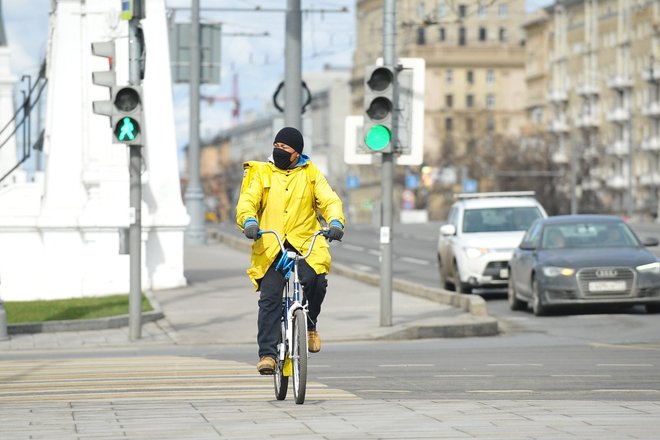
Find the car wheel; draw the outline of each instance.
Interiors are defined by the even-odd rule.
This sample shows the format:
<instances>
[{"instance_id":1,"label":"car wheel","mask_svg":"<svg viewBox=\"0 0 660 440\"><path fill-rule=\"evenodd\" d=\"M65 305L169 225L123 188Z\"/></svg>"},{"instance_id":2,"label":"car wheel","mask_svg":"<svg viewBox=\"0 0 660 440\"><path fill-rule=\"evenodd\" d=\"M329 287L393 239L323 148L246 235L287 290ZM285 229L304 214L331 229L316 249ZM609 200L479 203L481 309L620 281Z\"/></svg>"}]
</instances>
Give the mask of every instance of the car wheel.
<instances>
[{"instance_id":1,"label":"car wheel","mask_svg":"<svg viewBox=\"0 0 660 440\"><path fill-rule=\"evenodd\" d=\"M508 283L508 300L511 311L525 310L527 307L527 302L521 300L517 298L514 284L510 276Z\"/></svg>"},{"instance_id":2,"label":"car wheel","mask_svg":"<svg viewBox=\"0 0 660 440\"><path fill-rule=\"evenodd\" d=\"M645 306L646 312L650 314L655 314L660 313L660 304L648 304L646 305Z\"/></svg>"},{"instance_id":3,"label":"car wheel","mask_svg":"<svg viewBox=\"0 0 660 440\"><path fill-rule=\"evenodd\" d=\"M535 316L542 316L547 314L547 307L544 303L539 291L538 282L534 279L532 282L532 309Z\"/></svg>"},{"instance_id":4,"label":"car wheel","mask_svg":"<svg viewBox=\"0 0 660 440\"><path fill-rule=\"evenodd\" d=\"M440 287L446 290L451 290L452 285L446 279L446 278L443 273L443 269L441 260L439 256L438 257L438 263L439 279L439 283Z\"/></svg>"},{"instance_id":5,"label":"car wheel","mask_svg":"<svg viewBox=\"0 0 660 440\"><path fill-rule=\"evenodd\" d=\"M460 273L456 261L454 261L453 266L454 290L456 293L463 294L471 294L471 287L465 283L461 283Z\"/></svg>"}]
</instances>

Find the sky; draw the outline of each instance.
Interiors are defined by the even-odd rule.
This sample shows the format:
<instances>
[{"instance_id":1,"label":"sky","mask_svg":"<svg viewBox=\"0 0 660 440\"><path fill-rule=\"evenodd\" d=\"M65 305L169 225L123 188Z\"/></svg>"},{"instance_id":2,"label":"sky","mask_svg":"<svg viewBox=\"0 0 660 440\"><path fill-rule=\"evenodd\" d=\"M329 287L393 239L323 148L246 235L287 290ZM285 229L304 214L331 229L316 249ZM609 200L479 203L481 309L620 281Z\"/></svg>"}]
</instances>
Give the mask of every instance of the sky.
<instances>
[{"instance_id":1,"label":"sky","mask_svg":"<svg viewBox=\"0 0 660 440\"><path fill-rule=\"evenodd\" d=\"M262 115L271 108L272 94L284 77L284 34L285 12L257 12L244 10L258 7L285 10L287 0L200 0L202 22L223 24L221 85L202 85L201 96L232 97L233 77L238 76L238 96L241 102L241 120ZM335 68L350 68L355 40L355 0L301 0L301 9L335 11L347 8L349 12L303 12L303 73L323 70L327 64ZM46 52L50 9L52 0L2 0L2 11L11 54L11 71L19 79L24 75L36 75ZM216 101L213 105L203 100L200 113L200 134L203 141L236 123L231 114L233 104L229 101ZM177 143L179 148L187 144L189 129L189 84L174 84L173 89ZM527 11L532 11L552 3L552 0L526 0ZM166 0L167 8L190 8L191 0ZM189 21L189 10L180 9L175 12L175 20L180 22ZM210 11L211 7L228 9L221 11ZM270 33L268 37L261 36L265 32Z\"/></svg>"}]
</instances>

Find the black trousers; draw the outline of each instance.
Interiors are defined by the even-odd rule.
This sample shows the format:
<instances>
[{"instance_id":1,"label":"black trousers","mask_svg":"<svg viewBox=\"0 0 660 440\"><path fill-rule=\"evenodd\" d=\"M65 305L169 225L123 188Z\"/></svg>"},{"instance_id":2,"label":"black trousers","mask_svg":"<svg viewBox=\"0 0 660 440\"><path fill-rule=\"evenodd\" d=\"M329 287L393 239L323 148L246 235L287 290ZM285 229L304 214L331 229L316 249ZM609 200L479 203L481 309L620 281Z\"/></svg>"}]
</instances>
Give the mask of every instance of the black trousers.
<instances>
[{"instance_id":1,"label":"black trousers","mask_svg":"<svg viewBox=\"0 0 660 440\"><path fill-rule=\"evenodd\" d=\"M280 319L282 311L282 295L286 280L282 274L275 269L279 259L279 255L269 268L264 276L260 281L260 292L258 320L258 331L257 340L259 348L259 356L268 356L277 357L277 344L280 332ZM315 329L318 316L321 310L321 305L324 300L327 288L327 281L325 273L318 275L304 260L299 262L299 279L302 286L304 299L308 305L308 329Z\"/></svg>"}]
</instances>

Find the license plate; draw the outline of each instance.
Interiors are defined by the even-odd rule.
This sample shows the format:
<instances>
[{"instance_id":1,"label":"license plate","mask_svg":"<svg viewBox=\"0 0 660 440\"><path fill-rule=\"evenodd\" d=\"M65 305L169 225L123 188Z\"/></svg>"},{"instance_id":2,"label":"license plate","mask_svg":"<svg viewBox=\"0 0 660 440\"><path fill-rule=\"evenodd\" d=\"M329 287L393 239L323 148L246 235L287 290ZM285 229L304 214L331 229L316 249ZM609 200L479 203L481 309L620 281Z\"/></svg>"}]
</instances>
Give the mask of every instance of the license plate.
<instances>
[{"instance_id":1,"label":"license plate","mask_svg":"<svg viewBox=\"0 0 660 440\"><path fill-rule=\"evenodd\" d=\"M500 278L505 279L507 279L509 276L509 270L507 269L500 269L500 273L499 274Z\"/></svg>"},{"instance_id":2,"label":"license plate","mask_svg":"<svg viewBox=\"0 0 660 440\"><path fill-rule=\"evenodd\" d=\"M614 291L624 291L626 288L626 282L622 280L617 281L597 281L589 282L589 291L593 292Z\"/></svg>"}]
</instances>

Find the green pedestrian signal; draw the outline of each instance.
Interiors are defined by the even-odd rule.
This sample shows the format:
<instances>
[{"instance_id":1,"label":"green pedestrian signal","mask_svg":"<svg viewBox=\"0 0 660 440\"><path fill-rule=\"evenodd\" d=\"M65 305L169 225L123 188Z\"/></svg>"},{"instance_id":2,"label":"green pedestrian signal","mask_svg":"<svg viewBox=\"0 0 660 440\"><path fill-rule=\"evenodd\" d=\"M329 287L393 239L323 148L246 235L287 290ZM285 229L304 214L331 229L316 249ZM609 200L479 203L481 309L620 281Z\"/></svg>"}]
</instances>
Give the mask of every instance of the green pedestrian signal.
<instances>
[{"instance_id":1,"label":"green pedestrian signal","mask_svg":"<svg viewBox=\"0 0 660 440\"><path fill-rule=\"evenodd\" d=\"M389 144L391 140L391 132L386 126L382 125L373 125L366 134L365 139L365 143L367 147L371 150L376 151L380 151L386 148Z\"/></svg>"},{"instance_id":2,"label":"green pedestrian signal","mask_svg":"<svg viewBox=\"0 0 660 440\"><path fill-rule=\"evenodd\" d=\"M134 141L139 134L140 129L139 125L133 118L129 117L122 117L115 127L115 135L118 141L125 142Z\"/></svg>"}]
</instances>

